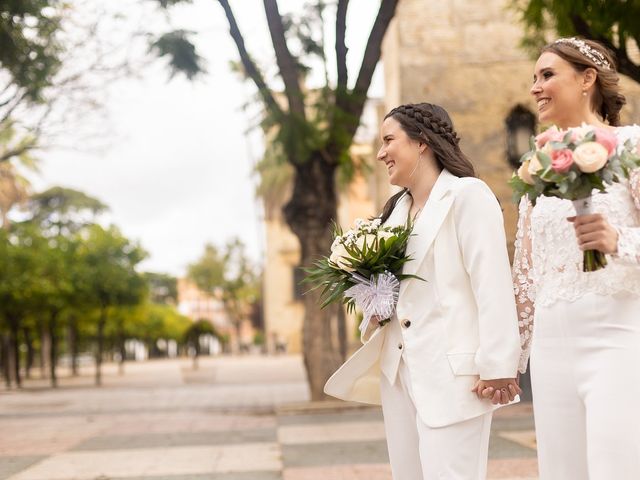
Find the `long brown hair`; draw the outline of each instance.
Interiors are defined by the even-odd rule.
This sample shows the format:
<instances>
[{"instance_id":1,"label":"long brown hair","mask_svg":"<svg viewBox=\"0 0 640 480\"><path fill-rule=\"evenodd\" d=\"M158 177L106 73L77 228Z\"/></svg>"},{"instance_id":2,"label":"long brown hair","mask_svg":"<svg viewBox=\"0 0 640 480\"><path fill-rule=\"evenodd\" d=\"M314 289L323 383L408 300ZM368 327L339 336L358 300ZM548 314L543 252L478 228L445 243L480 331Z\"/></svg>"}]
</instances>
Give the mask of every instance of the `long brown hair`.
<instances>
[{"instance_id":1,"label":"long brown hair","mask_svg":"<svg viewBox=\"0 0 640 480\"><path fill-rule=\"evenodd\" d=\"M421 103L417 104L405 104L392 109L383 119L392 117L399 123L403 131L413 140L426 144L433 151L434 157L439 167L448 171L458 177L476 177L474 166L459 147L459 138L454 128L453 122L445 109L437 105L428 103ZM404 189L391 197L384 206L381 217L382 223L388 219L400 197L409 191Z\"/></svg>"},{"instance_id":2,"label":"long brown hair","mask_svg":"<svg viewBox=\"0 0 640 480\"><path fill-rule=\"evenodd\" d=\"M616 69L615 58L611 51L603 45L593 40L578 38L559 39L543 47L540 53L549 52L556 54L569 63L578 72L583 72L588 68L596 69L597 75L594 93L591 106L592 110L601 116L603 120L614 126L618 126L620 122L620 111L627 101L621 93L619 84L620 78ZM596 58L598 62L581 52L578 42L583 42L588 49L592 49L607 62L608 66L600 59Z\"/></svg>"}]
</instances>

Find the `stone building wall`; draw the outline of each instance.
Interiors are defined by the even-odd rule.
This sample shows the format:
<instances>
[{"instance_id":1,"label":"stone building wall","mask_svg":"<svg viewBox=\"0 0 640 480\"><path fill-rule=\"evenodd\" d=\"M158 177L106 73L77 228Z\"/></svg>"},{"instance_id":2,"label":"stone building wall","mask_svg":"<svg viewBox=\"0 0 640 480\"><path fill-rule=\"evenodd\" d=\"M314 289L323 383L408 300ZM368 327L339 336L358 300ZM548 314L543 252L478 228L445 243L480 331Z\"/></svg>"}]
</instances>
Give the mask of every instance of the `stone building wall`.
<instances>
[{"instance_id":1,"label":"stone building wall","mask_svg":"<svg viewBox=\"0 0 640 480\"><path fill-rule=\"evenodd\" d=\"M500 200L504 209L506 230L511 248L515 230L517 211L511 200L511 191L506 183L514 170L507 160L507 136L506 120L515 109L528 111L535 117L536 107L529 93L532 82L534 62L519 46L523 30L515 13L507 8L509 0L404 0L399 4L397 12L383 45L383 56L385 80L385 105L387 111L399 104L425 101L443 106L450 114L461 139L461 148L475 164L480 177L490 185ZM640 85L623 78L623 85L628 102L623 119L627 122L640 123Z\"/></svg>"}]
</instances>

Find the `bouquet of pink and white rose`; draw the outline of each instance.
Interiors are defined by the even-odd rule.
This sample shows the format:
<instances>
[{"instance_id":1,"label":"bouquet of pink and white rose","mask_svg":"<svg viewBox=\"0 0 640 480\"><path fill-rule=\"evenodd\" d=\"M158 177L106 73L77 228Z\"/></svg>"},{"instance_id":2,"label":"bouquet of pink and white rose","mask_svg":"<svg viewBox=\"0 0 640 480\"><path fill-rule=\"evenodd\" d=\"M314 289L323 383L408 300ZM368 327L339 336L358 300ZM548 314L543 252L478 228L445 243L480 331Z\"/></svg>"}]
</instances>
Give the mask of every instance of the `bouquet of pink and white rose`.
<instances>
[{"instance_id":1,"label":"bouquet of pink and white rose","mask_svg":"<svg viewBox=\"0 0 640 480\"><path fill-rule=\"evenodd\" d=\"M630 170L640 167L640 159L633 144L629 141L621 145L613 131L584 124L582 126L560 131L555 125L531 139L531 150L523 155L520 167L509 182L514 191L514 198L517 202L526 195L534 206L540 196L556 197L573 201L577 216L592 213L591 199L594 191L604 192L607 186L629 177ZM589 272L604 268L607 263L605 255L601 252L594 250L584 252L583 271Z\"/></svg>"},{"instance_id":2,"label":"bouquet of pink and white rose","mask_svg":"<svg viewBox=\"0 0 640 480\"><path fill-rule=\"evenodd\" d=\"M312 289L321 288L321 309L334 302L341 302L347 305L347 311L353 311L357 305L362 309L364 316L360 330L365 332L371 318L378 317L382 326L389 321L394 312L398 297L400 281L406 278L420 278L413 275L403 275L401 271L405 263L412 259L404 253L412 230L411 225L390 227L383 225L380 218L371 220L356 219L354 228L345 232L338 226L334 226L334 239L329 257L324 257L315 263L315 267L306 270L307 276L303 282L313 285Z\"/></svg>"}]
</instances>

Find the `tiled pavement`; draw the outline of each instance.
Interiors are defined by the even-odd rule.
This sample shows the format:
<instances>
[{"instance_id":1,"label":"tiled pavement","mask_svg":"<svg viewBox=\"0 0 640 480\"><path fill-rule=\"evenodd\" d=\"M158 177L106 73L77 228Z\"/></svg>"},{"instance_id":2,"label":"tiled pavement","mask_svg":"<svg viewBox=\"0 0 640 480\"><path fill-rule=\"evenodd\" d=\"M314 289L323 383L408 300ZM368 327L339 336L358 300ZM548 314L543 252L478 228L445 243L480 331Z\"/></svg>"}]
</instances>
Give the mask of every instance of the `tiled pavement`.
<instances>
[{"instance_id":1,"label":"tiled pavement","mask_svg":"<svg viewBox=\"0 0 640 480\"><path fill-rule=\"evenodd\" d=\"M336 403L321 405L309 403L299 357L243 357L203 359L197 372L185 361L162 361L128 365L125 376L118 376L113 366L106 367L104 388L91 388L88 374L77 379L64 379L58 391L43 390L37 381L30 382L24 392L0 392L0 480L391 480L380 410L372 408L347 408ZM500 410L494 417L490 453L489 479L536 479L535 452L530 405L522 404Z\"/></svg>"}]
</instances>

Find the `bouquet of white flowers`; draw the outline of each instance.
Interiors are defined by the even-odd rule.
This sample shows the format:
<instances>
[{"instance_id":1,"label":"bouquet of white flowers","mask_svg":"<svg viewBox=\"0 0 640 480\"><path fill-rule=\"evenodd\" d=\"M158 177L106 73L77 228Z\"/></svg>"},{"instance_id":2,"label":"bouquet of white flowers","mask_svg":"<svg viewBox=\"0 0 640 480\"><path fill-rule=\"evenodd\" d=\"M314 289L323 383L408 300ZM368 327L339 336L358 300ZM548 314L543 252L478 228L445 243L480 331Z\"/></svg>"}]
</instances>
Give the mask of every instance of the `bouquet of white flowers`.
<instances>
[{"instance_id":1,"label":"bouquet of white flowers","mask_svg":"<svg viewBox=\"0 0 640 480\"><path fill-rule=\"evenodd\" d=\"M339 226L334 226L334 239L329 257L325 257L315 263L315 267L306 270L307 275L304 282L323 289L321 294L322 308L339 301L347 305L347 311L353 311L356 305L362 309L364 316L360 329L365 331L371 318L377 317L382 325L389 321L395 310L398 296L400 281L406 278L420 278L414 275L401 275L403 265L411 259L405 255L406 247L412 230L411 225L390 227L382 225L380 218L370 220L357 219L353 229L343 232Z\"/></svg>"},{"instance_id":2,"label":"bouquet of white flowers","mask_svg":"<svg viewBox=\"0 0 640 480\"><path fill-rule=\"evenodd\" d=\"M612 131L584 124L580 127L561 130L553 126L531 140L531 150L523 155L520 168L513 176L510 183L514 191L514 198L517 202L526 195L535 207L537 199L541 196L555 197L573 201L578 216L591 213L591 197L594 189L600 192L605 192L607 186L628 177L631 170L640 167L640 159L633 144L629 141L623 145L619 145L616 135ZM594 271L605 267L607 263L605 255L601 252L594 250L584 251L583 271L587 272Z\"/></svg>"}]
</instances>

